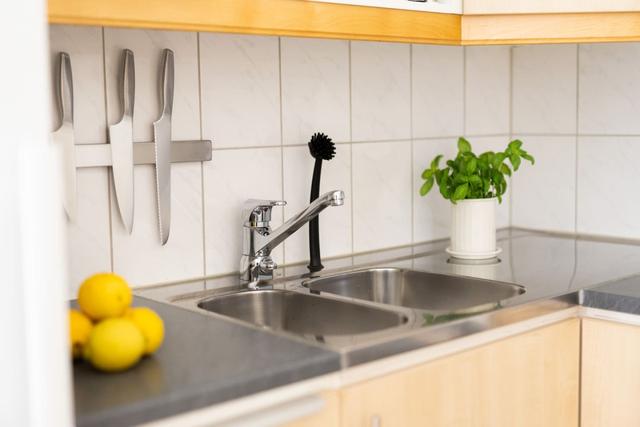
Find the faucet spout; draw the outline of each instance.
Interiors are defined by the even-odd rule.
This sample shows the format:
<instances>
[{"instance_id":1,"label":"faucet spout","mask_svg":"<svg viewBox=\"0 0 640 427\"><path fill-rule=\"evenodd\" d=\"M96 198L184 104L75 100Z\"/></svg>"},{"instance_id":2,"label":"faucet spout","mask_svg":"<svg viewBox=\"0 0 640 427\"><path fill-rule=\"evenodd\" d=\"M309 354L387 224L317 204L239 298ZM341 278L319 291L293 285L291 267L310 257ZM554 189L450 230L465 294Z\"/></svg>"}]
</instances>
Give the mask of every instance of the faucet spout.
<instances>
[{"instance_id":1,"label":"faucet spout","mask_svg":"<svg viewBox=\"0 0 640 427\"><path fill-rule=\"evenodd\" d=\"M302 211L295 215L274 231L269 227L272 206L280 206L285 203L281 201L259 200L248 200L243 211L243 253L240 264L241 282L250 283L249 287L258 287L262 283L273 278L273 272L277 267L270 255L272 250L303 226L317 216L321 211L330 206L340 206L344 204L344 192L340 190L335 190L324 194L314 201Z\"/></svg>"},{"instance_id":2,"label":"faucet spout","mask_svg":"<svg viewBox=\"0 0 640 427\"><path fill-rule=\"evenodd\" d=\"M344 204L344 192L340 190L335 190L322 195L300 212L295 215L278 228L267 235L262 236L258 241L257 252L265 251L270 253L272 250L303 226L317 216L324 209L331 206L340 206Z\"/></svg>"}]
</instances>

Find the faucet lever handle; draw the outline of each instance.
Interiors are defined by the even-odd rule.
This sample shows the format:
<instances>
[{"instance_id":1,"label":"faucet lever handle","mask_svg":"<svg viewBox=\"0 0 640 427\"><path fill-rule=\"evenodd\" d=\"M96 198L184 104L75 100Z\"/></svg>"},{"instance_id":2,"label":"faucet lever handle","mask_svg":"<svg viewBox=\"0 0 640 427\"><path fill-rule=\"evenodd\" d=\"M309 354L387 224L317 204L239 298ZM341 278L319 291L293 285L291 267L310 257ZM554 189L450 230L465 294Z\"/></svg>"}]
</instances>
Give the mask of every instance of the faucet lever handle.
<instances>
[{"instance_id":1,"label":"faucet lever handle","mask_svg":"<svg viewBox=\"0 0 640 427\"><path fill-rule=\"evenodd\" d=\"M262 227L267 227L271 219L271 213L274 206L285 206L287 201L278 200L248 199L244 204L242 212L243 221L249 223L253 226Z\"/></svg>"}]
</instances>

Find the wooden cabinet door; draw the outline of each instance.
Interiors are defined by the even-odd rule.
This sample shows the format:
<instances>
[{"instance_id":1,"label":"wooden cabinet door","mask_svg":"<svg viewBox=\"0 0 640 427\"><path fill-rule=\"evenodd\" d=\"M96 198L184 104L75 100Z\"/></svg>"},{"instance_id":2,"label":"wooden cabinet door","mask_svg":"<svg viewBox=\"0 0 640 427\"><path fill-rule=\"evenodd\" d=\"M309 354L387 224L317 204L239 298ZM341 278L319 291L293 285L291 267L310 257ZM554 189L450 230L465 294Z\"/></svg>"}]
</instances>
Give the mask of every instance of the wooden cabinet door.
<instances>
[{"instance_id":1,"label":"wooden cabinet door","mask_svg":"<svg viewBox=\"0 0 640 427\"><path fill-rule=\"evenodd\" d=\"M345 388L341 395L341 417L343 426L356 427L362 426L399 427L421 426L438 427L476 426L481 427L578 426L580 332L580 319L572 319L450 356L413 368Z\"/></svg>"},{"instance_id":2,"label":"wooden cabinet door","mask_svg":"<svg viewBox=\"0 0 640 427\"><path fill-rule=\"evenodd\" d=\"M582 367L581 426L586 427L611 427L635 427L640 426L640 326L635 326L592 319L583 319L582 342Z\"/></svg>"},{"instance_id":3,"label":"wooden cabinet door","mask_svg":"<svg viewBox=\"0 0 640 427\"><path fill-rule=\"evenodd\" d=\"M339 404L339 393L336 391L322 393L322 397L325 401L325 405L321 411L317 413L300 419L286 424L281 427L339 427L340 423Z\"/></svg>"}]
</instances>

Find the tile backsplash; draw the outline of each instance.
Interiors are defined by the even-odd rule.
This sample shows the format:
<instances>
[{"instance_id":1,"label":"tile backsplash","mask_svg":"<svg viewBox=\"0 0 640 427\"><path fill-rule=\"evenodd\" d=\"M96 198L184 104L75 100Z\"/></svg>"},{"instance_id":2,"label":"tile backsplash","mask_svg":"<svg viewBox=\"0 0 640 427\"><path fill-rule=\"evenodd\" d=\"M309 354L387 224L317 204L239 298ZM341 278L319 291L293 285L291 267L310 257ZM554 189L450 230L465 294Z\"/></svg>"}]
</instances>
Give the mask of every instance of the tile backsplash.
<instances>
[{"instance_id":1,"label":"tile backsplash","mask_svg":"<svg viewBox=\"0 0 640 427\"><path fill-rule=\"evenodd\" d=\"M449 234L449 204L436 195L419 197L420 173L436 153L454 154L456 137L466 133L477 151L502 149L512 136L520 136L539 161L534 168L524 167L513 181L513 190L498 209L498 225L613 235L640 238L639 205L631 197L633 163L629 161L640 148L637 116L640 85L633 80L640 65L639 44L469 47L455 47L335 40L63 26L50 26L52 60L59 51L69 52L73 65L76 111L76 140L81 143L107 143L107 126L118 120L120 112L118 81L122 48L134 51L136 68L135 142L152 140L152 122L159 116L158 83L162 48L174 49L176 62L176 95L173 122L173 139L213 139L213 161L172 166L172 232L167 246L159 245L153 167L136 167L134 232L129 236L120 222L107 168L80 170L78 180L79 205L77 222L68 226L72 293L87 274L108 269L123 275L135 286L234 272L238 268L241 240L240 206L248 198L285 199L289 205L274 211L274 228L308 203L313 161L305 145L314 131L326 132L337 142L337 157L323 165L322 191L341 188L346 194L345 206L325 210L320 216L322 253L325 258L444 238ZM273 252L278 263L306 262L309 252L306 226Z\"/></svg>"}]
</instances>

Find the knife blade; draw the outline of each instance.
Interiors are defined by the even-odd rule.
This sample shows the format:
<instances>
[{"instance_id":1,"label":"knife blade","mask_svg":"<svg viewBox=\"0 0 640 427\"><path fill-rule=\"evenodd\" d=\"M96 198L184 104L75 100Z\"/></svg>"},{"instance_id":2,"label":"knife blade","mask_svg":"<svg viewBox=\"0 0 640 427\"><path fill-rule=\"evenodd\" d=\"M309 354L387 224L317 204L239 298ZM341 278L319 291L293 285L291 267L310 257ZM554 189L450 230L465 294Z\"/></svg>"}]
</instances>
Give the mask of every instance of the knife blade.
<instances>
[{"instance_id":1,"label":"knife blade","mask_svg":"<svg viewBox=\"0 0 640 427\"><path fill-rule=\"evenodd\" d=\"M73 81L70 57L67 53L61 52L59 56L58 91L58 106L61 117L61 124L59 128L52 133L51 138L62 166L63 186L63 203L67 216L72 223L75 219L77 206L76 191L77 193L74 131L73 120L74 113L73 88Z\"/></svg>"},{"instance_id":2,"label":"knife blade","mask_svg":"<svg viewBox=\"0 0 640 427\"><path fill-rule=\"evenodd\" d=\"M170 230L171 212L171 124L174 90L174 60L173 51L169 49L164 49L163 69L161 82L161 114L159 119L153 123L154 130L156 183L158 207L158 214L160 238L162 245L166 244L168 240Z\"/></svg>"},{"instance_id":3,"label":"knife blade","mask_svg":"<svg viewBox=\"0 0 640 427\"><path fill-rule=\"evenodd\" d=\"M112 160L112 170L115 193L121 219L129 234L132 234L134 214L134 170L133 147L133 120L135 85L135 72L133 51L124 49L123 74L121 85L122 116L119 122L109 127L109 138L111 146Z\"/></svg>"}]
</instances>

